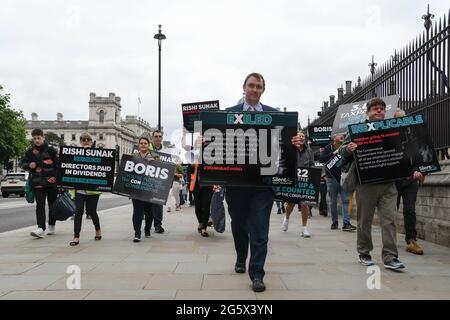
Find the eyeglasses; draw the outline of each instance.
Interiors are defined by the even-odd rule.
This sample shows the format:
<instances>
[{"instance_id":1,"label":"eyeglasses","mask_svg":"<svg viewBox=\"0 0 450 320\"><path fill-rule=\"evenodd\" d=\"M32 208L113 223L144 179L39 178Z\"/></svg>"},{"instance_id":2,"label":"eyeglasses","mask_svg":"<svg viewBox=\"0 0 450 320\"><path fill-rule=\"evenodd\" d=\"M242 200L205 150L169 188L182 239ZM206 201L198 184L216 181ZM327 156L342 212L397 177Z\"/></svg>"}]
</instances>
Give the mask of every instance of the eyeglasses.
<instances>
[{"instance_id":1,"label":"eyeglasses","mask_svg":"<svg viewBox=\"0 0 450 320\"><path fill-rule=\"evenodd\" d=\"M162 136L160 135L156 135L153 137L158 138L162 138Z\"/></svg>"}]
</instances>

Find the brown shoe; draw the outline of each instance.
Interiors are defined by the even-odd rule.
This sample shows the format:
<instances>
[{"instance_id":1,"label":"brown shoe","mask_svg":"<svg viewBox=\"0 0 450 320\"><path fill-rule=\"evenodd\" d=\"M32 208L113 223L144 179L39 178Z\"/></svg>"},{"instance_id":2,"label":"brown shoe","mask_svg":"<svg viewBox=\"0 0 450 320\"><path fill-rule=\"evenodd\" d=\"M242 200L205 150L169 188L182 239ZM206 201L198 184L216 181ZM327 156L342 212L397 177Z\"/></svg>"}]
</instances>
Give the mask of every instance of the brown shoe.
<instances>
[{"instance_id":1,"label":"brown shoe","mask_svg":"<svg viewBox=\"0 0 450 320\"><path fill-rule=\"evenodd\" d=\"M418 245L416 241L413 240L409 242L406 247L406 251L415 254L419 255L423 255L423 249Z\"/></svg>"}]
</instances>

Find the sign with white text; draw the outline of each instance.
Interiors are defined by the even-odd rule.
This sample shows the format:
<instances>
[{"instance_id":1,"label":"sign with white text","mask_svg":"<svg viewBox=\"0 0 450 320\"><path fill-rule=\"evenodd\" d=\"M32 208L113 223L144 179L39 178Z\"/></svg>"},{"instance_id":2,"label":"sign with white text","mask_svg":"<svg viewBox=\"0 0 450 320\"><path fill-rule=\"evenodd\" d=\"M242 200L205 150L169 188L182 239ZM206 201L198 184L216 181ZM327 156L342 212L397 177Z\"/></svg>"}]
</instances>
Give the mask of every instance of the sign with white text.
<instances>
[{"instance_id":1,"label":"sign with white text","mask_svg":"<svg viewBox=\"0 0 450 320\"><path fill-rule=\"evenodd\" d=\"M418 171L422 173L427 173L436 172L441 170L434 148L427 130L424 117L421 114L399 118L385 119L385 120L355 124L349 126L349 131L352 141L358 145L354 153L359 178L361 184L366 184L384 182L390 181L406 177L411 177L414 171Z\"/></svg>"},{"instance_id":2,"label":"sign with white text","mask_svg":"<svg viewBox=\"0 0 450 320\"><path fill-rule=\"evenodd\" d=\"M115 168L115 149L90 148L67 146L60 146L57 180L57 184L59 188L70 189L112 192Z\"/></svg>"},{"instance_id":3,"label":"sign with white text","mask_svg":"<svg viewBox=\"0 0 450 320\"><path fill-rule=\"evenodd\" d=\"M296 185L292 186L275 187L275 199L284 201L290 203L300 203L311 205L317 205L318 199L320 192L321 169L317 168L297 167L297 181Z\"/></svg>"},{"instance_id":4,"label":"sign with white text","mask_svg":"<svg viewBox=\"0 0 450 320\"><path fill-rule=\"evenodd\" d=\"M318 146L322 147L325 146L331 142L331 140L332 126L308 126L308 137L311 142L310 146Z\"/></svg>"},{"instance_id":5,"label":"sign with white text","mask_svg":"<svg viewBox=\"0 0 450 320\"><path fill-rule=\"evenodd\" d=\"M118 173L114 187L114 193L130 197L130 198L162 205L166 204L170 189L173 181L175 169L175 165L171 163L155 160L151 161L141 158L128 155L123 155L119 168Z\"/></svg>"},{"instance_id":6,"label":"sign with white text","mask_svg":"<svg viewBox=\"0 0 450 320\"><path fill-rule=\"evenodd\" d=\"M183 125L188 132L194 132L194 122L199 120L199 116L200 112L204 111L208 111L219 110L219 103L218 99L213 101L209 101L190 103L182 104Z\"/></svg>"},{"instance_id":7,"label":"sign with white text","mask_svg":"<svg viewBox=\"0 0 450 320\"><path fill-rule=\"evenodd\" d=\"M246 112L242 111L236 112L217 111L215 112L202 112L200 116L202 135L205 141L200 158L201 162L200 185L252 186L267 187L285 185L290 186L295 184L296 148L292 145L291 138L297 134L298 112Z\"/></svg>"},{"instance_id":8,"label":"sign with white text","mask_svg":"<svg viewBox=\"0 0 450 320\"><path fill-rule=\"evenodd\" d=\"M367 117L367 110L366 105L369 100L364 101L356 102L348 104L340 105L336 113L333 124L332 133L333 135L337 134L341 134L345 135L347 132L349 124L354 124L364 122ZM386 103L386 112L385 119L394 117L395 111L397 107L399 99L399 95L393 95L380 98Z\"/></svg>"}]
</instances>

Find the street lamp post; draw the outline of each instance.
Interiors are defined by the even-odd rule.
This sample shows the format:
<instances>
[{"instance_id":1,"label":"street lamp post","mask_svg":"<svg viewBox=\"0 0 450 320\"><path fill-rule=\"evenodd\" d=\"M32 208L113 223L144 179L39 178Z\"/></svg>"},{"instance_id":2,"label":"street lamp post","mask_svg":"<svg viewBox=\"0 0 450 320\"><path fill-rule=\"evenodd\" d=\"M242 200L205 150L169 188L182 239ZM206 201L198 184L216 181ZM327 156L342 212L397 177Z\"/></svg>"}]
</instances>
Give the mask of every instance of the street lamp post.
<instances>
[{"instance_id":1,"label":"street lamp post","mask_svg":"<svg viewBox=\"0 0 450 320\"><path fill-rule=\"evenodd\" d=\"M159 31L153 38L158 40L159 54L158 63L159 61L158 74L158 130L161 130L161 50L162 40L166 39L166 35L162 34L161 25L159 25Z\"/></svg>"}]
</instances>

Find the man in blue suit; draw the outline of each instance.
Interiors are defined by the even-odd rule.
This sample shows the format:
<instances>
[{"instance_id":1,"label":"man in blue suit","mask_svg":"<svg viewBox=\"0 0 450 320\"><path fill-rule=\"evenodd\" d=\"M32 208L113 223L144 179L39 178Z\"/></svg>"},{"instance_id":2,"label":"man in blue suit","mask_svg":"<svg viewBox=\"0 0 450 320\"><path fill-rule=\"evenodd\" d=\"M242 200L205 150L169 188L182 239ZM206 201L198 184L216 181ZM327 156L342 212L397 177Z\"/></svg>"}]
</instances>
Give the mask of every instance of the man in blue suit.
<instances>
[{"instance_id":1,"label":"man in blue suit","mask_svg":"<svg viewBox=\"0 0 450 320\"><path fill-rule=\"evenodd\" d=\"M266 187L255 188L235 187L227 188L226 199L231 220L231 225L237 257L235 265L235 272L240 273L246 273L246 261L248 253L248 248L250 243L249 275L252 282L252 289L256 292L261 292L266 289L263 279L265 274L264 270L264 266L267 254L267 248L269 228L270 216L274 199L274 194L272 188ZM243 103L226 109L226 111L263 111L278 112L278 110L260 103L260 98L265 90L265 81L262 75L258 73L251 73L246 78L243 85L245 99ZM298 136L292 137L292 142L297 148L300 144Z\"/></svg>"}]
</instances>

